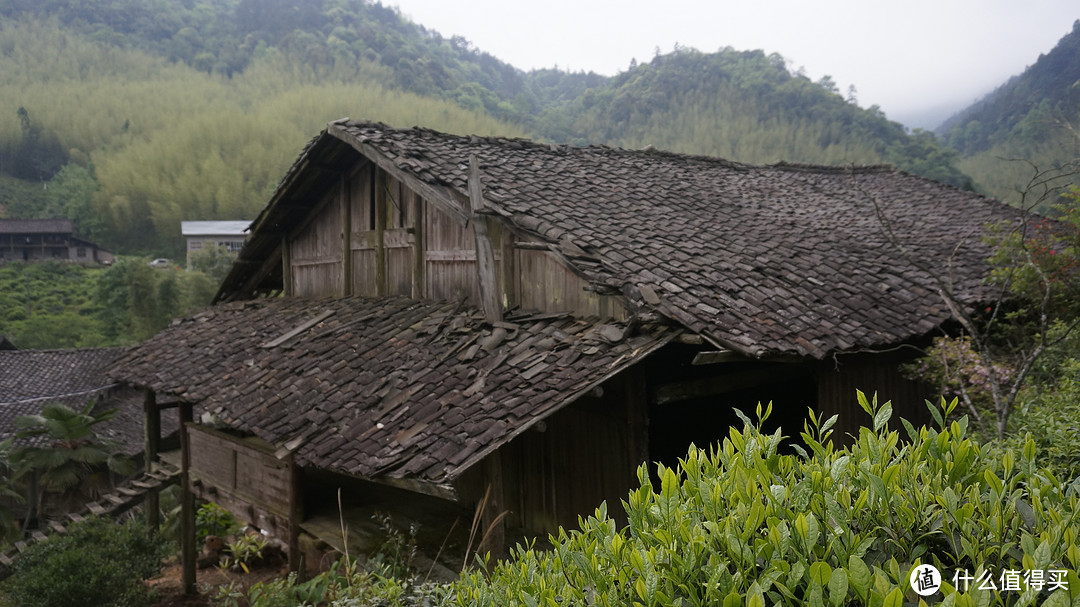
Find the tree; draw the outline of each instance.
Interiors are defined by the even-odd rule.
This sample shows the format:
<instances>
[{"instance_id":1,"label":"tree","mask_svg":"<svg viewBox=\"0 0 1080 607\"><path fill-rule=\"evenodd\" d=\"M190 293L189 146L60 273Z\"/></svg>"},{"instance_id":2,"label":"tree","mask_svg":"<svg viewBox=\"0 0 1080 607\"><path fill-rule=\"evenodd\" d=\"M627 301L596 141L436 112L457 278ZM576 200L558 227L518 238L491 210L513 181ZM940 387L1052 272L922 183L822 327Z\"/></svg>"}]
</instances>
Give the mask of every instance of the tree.
<instances>
[{"instance_id":1,"label":"tree","mask_svg":"<svg viewBox=\"0 0 1080 607\"><path fill-rule=\"evenodd\" d=\"M60 403L47 403L38 414L17 417L15 421L17 442L10 452L9 460L16 479L27 478L30 507L27 519L28 524L35 509L47 492L57 494L62 499L71 498L86 482L90 476L104 467L119 474L130 474L133 470L132 464L113 441L101 438L95 434L95 427L113 418L116 408L95 413L95 403L91 401L79 411Z\"/></svg>"},{"instance_id":2,"label":"tree","mask_svg":"<svg viewBox=\"0 0 1080 607\"><path fill-rule=\"evenodd\" d=\"M995 252L990 260L992 267L987 283L997 293L992 303L974 310L960 295L946 268L933 268L913 257L892 233L887 218L873 201L885 233L908 261L931 275L940 295L961 328L960 335L940 336L914 370L950 389L961 399L966 409L985 436L1004 440L1018 396L1039 360L1061 344L1067 343L1080 321L1080 190L1066 186L1080 171L1080 164L1073 164L1044 171L1032 166L1031 178L1020 194L1019 206L1023 213L1018 224L991 226L989 241ZM1033 214L1031 210L1053 200L1063 200L1061 222L1050 222Z\"/></svg>"}]
</instances>

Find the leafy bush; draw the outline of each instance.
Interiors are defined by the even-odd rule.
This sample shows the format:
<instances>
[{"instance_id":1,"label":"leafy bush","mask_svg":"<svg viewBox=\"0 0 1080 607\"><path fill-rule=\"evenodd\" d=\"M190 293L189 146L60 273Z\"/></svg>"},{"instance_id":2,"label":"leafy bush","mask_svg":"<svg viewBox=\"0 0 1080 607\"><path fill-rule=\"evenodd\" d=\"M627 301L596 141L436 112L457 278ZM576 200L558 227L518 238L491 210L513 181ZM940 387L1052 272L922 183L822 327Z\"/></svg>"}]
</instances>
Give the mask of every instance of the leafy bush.
<instances>
[{"instance_id":1,"label":"leafy bush","mask_svg":"<svg viewBox=\"0 0 1080 607\"><path fill-rule=\"evenodd\" d=\"M166 549L156 537L148 536L144 526L138 521L117 524L105 519L91 519L71 527L67 534L54 536L29 548L16 563L6 589L14 603L23 607L69 607L75 603L83 607L110 606L137 606L149 604L149 592L142 582L158 571Z\"/></svg>"},{"instance_id":2,"label":"leafy bush","mask_svg":"<svg viewBox=\"0 0 1080 607\"><path fill-rule=\"evenodd\" d=\"M1050 468L1057 476L1066 481L1075 481L1080 478L1080 359L1066 359L1060 366L1053 382L1030 386L1022 396L1022 402L1013 416L1012 423L1019 429L1030 428L1038 430L1033 437L1037 450L1037 459L1041 464ZM1018 450L1024 439L1014 432L1003 445Z\"/></svg>"},{"instance_id":3,"label":"leafy bush","mask_svg":"<svg viewBox=\"0 0 1080 607\"><path fill-rule=\"evenodd\" d=\"M872 428L862 428L854 444L840 450L828 439L836 417L824 420L812 415L801 436L809 453L787 456L777 452L785 436L760 432L761 412L757 426L744 418L744 426L708 452L692 447L677 469L658 468L659 487L654 489L645 466L639 469L640 486L624 503L630 524L619 530L603 504L574 531L560 530L549 552L519 546L511 559L464 578L455 590L458 605L766 605L925 604L909 586L909 574L917 564L932 564L942 572L943 605L1068 604L1080 594L1080 577L1068 570L1064 589L1021 583L1016 592L982 590L958 574L1000 576L1009 571L1064 571L1080 564L1076 519L1078 496L1036 463L1037 443L1028 437L1019 452L1007 449L999 455L969 438L966 416L945 426L958 401L930 408L939 427L917 429L901 419L907 439L889 427L891 407L859 394L859 403L873 418Z\"/></svg>"},{"instance_id":4,"label":"leafy bush","mask_svg":"<svg viewBox=\"0 0 1080 607\"><path fill-rule=\"evenodd\" d=\"M232 513L215 503L209 502L202 505L197 509L195 522L197 542L201 545L209 535L224 537L235 534L241 530L242 526Z\"/></svg>"}]
</instances>

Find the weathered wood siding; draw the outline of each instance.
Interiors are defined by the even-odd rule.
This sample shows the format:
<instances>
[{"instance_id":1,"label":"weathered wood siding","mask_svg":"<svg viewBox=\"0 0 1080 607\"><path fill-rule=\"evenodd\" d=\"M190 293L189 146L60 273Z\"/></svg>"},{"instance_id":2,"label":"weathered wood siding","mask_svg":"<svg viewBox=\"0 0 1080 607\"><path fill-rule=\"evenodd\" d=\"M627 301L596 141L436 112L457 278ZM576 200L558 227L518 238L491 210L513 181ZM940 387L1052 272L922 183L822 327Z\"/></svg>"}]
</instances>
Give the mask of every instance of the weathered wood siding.
<instances>
[{"instance_id":1,"label":"weathered wood siding","mask_svg":"<svg viewBox=\"0 0 1080 607\"><path fill-rule=\"evenodd\" d=\"M884 353L880 354L856 354L841 356L836 360L828 359L820 363L817 372L818 398L819 408L827 417L838 413L840 417L835 427L834 437L841 441L845 440L848 434L857 435L859 427L871 423L870 419L857 402L856 390L861 390L871 399L876 392L880 402L891 401L893 405L894 420L903 417L917 426L930 420L924 401L937 398L931 386L905 378L899 369L900 365L913 359L912 355L904 353Z\"/></svg>"},{"instance_id":2,"label":"weathered wood siding","mask_svg":"<svg viewBox=\"0 0 1080 607\"><path fill-rule=\"evenodd\" d=\"M586 290L588 283L568 268L552 252L524 249L517 249L515 262L520 276L520 300L522 308L551 312L571 311L580 316L610 317L622 320L626 319L626 310L615 297L598 295L595 291Z\"/></svg>"},{"instance_id":3,"label":"weathered wood siding","mask_svg":"<svg viewBox=\"0 0 1080 607\"><path fill-rule=\"evenodd\" d=\"M500 450L504 508L509 511L508 524L542 534L557 531L558 526L576 526L578 516L591 514L602 501L607 500L609 514L621 522L626 520L620 502L636 483L636 467L647 459L647 441L645 392L640 378L631 373L624 373L604 384L602 396L590 395L545 420L543 431L534 429L524 433Z\"/></svg>"},{"instance_id":4,"label":"weathered wood siding","mask_svg":"<svg viewBox=\"0 0 1080 607\"><path fill-rule=\"evenodd\" d=\"M480 305L480 293L476 272L476 239L472 224L464 226L399 181L366 160L362 160L314 204L318 209L310 223L299 227L289 238L289 261L293 295L304 296L360 295L364 296L399 295L440 300L466 299L472 305ZM599 295L551 252L514 248L514 235L501 221L491 221L489 229L495 257L497 289L503 307L520 306L524 309L626 319L626 311L615 297Z\"/></svg>"},{"instance_id":5,"label":"weathered wood siding","mask_svg":"<svg viewBox=\"0 0 1080 607\"><path fill-rule=\"evenodd\" d=\"M329 296L341 294L343 285L343 261L342 246L343 234L341 196L339 188L332 188L319 203L322 210L313 217L311 222L301 228L292 238L290 244L290 260L293 283L293 293L299 296Z\"/></svg>"}]
</instances>

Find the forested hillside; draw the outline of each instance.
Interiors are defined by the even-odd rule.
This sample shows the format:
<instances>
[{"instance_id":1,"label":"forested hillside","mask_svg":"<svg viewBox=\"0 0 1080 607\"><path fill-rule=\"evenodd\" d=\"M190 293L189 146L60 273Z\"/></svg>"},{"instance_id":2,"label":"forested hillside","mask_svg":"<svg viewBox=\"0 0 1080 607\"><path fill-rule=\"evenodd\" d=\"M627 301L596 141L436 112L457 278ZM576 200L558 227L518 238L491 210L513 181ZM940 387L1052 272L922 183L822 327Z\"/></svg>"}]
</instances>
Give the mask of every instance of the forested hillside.
<instances>
[{"instance_id":1,"label":"forested hillside","mask_svg":"<svg viewBox=\"0 0 1080 607\"><path fill-rule=\"evenodd\" d=\"M949 145L960 152L959 166L993 195L1008 200L1029 178L1033 166L1045 170L1075 162L1080 156L1080 20L1072 28L1049 53L1042 55L1023 73L1013 78L985 98L946 121L937 131Z\"/></svg>"},{"instance_id":2,"label":"forested hillside","mask_svg":"<svg viewBox=\"0 0 1080 607\"><path fill-rule=\"evenodd\" d=\"M395 9L359 0L55 0L0 0L0 215L15 217L71 216L82 235L120 252L176 256L180 246L180 220L253 218L300 147L330 120L346 116L384 121L397 126L422 125L457 133L500 134L579 144L600 143L716 155L747 162L892 163L914 172L964 187L971 182L955 168L952 154L927 133L910 135L875 108L863 109L841 95L828 78L816 83L787 69L783 58L758 51L676 49L611 77L552 69L522 72L479 50L460 37L447 38L406 20Z\"/></svg>"}]
</instances>

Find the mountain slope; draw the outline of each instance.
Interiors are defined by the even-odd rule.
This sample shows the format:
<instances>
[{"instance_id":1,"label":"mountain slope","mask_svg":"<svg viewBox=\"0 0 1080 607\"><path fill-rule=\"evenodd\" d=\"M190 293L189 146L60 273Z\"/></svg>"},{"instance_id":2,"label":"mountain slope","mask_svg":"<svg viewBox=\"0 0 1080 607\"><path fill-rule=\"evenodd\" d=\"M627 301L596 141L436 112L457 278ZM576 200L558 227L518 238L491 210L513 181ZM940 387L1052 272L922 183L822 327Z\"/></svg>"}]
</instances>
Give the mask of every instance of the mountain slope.
<instances>
[{"instance_id":1,"label":"mountain slope","mask_svg":"<svg viewBox=\"0 0 1080 607\"><path fill-rule=\"evenodd\" d=\"M946 121L937 130L949 145L960 152L959 166L993 195L1006 200L1015 199L1017 190L1024 188L1036 167L1045 170L1075 162L1080 156L1080 19L1056 46L1018 76L1014 77L985 98Z\"/></svg>"}]
</instances>

